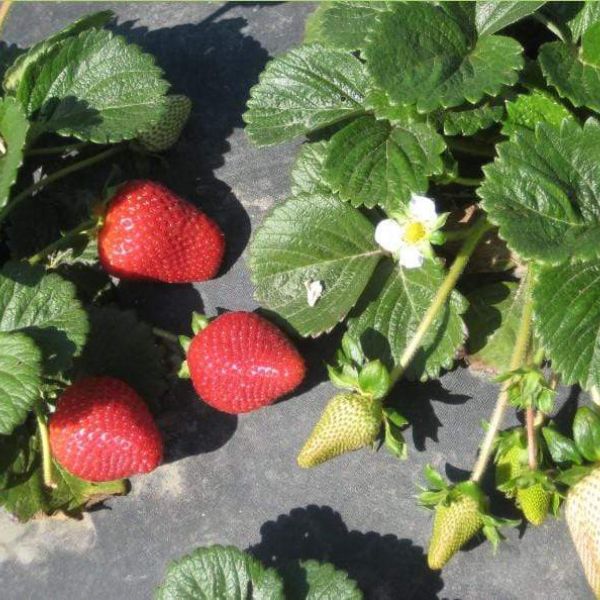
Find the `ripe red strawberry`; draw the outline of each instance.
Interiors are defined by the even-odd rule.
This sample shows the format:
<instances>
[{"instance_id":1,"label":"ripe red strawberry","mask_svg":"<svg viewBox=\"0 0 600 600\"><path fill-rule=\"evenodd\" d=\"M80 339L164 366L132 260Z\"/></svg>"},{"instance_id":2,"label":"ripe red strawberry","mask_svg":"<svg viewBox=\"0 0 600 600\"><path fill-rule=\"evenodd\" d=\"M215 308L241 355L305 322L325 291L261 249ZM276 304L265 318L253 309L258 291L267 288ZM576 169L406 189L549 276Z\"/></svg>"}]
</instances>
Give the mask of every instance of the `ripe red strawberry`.
<instances>
[{"instance_id":1,"label":"ripe red strawberry","mask_svg":"<svg viewBox=\"0 0 600 600\"><path fill-rule=\"evenodd\" d=\"M55 458L66 470L83 479L96 482L115 480L154 470L161 461L163 448L161 436L146 405L136 392L123 381L109 377L88 377L73 384L64 391L57 404L56 411L50 416L49 425L51 449Z\"/></svg>"},{"instance_id":2,"label":"ripe red strawberry","mask_svg":"<svg viewBox=\"0 0 600 600\"><path fill-rule=\"evenodd\" d=\"M98 237L98 247L101 264L109 274L126 279L144 279L172 283L181 283L203 281L214 277L220 268L225 248L224 236L217 224L194 206L181 198L161 184L147 180L133 180L120 187L110 204Z\"/></svg>"},{"instance_id":3,"label":"ripe red strawberry","mask_svg":"<svg viewBox=\"0 0 600 600\"><path fill-rule=\"evenodd\" d=\"M246 312L230 312L218 317L197 334L192 341L187 354L188 367L193 384L197 392L206 403L221 411L234 414L248 412L270 404L297 387L305 376L305 367L303 359L286 336L274 325L257 314Z\"/></svg>"}]
</instances>

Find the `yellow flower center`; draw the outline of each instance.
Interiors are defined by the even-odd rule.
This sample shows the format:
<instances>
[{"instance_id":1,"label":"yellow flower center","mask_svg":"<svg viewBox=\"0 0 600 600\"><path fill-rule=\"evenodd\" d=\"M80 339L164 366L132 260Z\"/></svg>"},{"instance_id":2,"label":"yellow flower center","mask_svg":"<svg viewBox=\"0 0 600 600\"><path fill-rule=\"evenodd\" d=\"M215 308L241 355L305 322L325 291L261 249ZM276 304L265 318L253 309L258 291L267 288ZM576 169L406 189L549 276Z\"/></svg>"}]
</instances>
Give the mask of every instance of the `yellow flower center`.
<instances>
[{"instance_id":1,"label":"yellow flower center","mask_svg":"<svg viewBox=\"0 0 600 600\"><path fill-rule=\"evenodd\" d=\"M416 244L422 240L426 235L426 230L424 226L421 222L416 221L410 223L405 227L404 236L404 241L408 244Z\"/></svg>"}]
</instances>

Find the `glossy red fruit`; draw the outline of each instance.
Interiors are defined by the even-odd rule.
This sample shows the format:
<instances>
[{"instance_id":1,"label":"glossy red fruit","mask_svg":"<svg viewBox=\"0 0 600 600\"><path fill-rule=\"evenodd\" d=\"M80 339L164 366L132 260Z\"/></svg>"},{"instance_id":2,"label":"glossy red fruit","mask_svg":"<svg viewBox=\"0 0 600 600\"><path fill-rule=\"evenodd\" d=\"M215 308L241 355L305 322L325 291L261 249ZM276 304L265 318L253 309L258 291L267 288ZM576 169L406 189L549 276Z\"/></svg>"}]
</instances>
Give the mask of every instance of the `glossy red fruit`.
<instances>
[{"instance_id":1,"label":"glossy red fruit","mask_svg":"<svg viewBox=\"0 0 600 600\"><path fill-rule=\"evenodd\" d=\"M85 480L97 482L114 480L152 471L161 463L163 448L161 436L145 403L133 389L121 380L109 377L88 377L73 384L64 391L57 404L56 410L49 418L49 428L51 449L54 457L66 470Z\"/></svg>"},{"instance_id":2,"label":"glossy red fruit","mask_svg":"<svg viewBox=\"0 0 600 600\"><path fill-rule=\"evenodd\" d=\"M223 233L215 222L194 206L161 184L146 180L134 180L121 186L111 201L98 237L98 246L100 261L104 269L111 275L125 279L144 279L172 283L198 282L213 278L218 272L224 255L225 245Z\"/></svg>"},{"instance_id":3,"label":"glossy red fruit","mask_svg":"<svg viewBox=\"0 0 600 600\"><path fill-rule=\"evenodd\" d=\"M206 403L221 411L234 414L248 412L270 404L296 388L305 376L305 365L303 359L287 337L274 325L257 314L246 312L231 312L219 316L195 336L188 350L187 359L192 382L197 392Z\"/></svg>"}]
</instances>

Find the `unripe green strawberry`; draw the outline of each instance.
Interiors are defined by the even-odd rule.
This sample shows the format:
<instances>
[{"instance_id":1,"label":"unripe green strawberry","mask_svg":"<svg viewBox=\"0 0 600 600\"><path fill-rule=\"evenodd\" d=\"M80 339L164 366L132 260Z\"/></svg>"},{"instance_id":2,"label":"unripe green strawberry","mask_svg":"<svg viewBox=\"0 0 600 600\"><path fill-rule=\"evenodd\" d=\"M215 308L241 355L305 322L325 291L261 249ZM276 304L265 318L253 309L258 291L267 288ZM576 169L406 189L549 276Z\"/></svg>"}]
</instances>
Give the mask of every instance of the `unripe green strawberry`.
<instances>
[{"instance_id":1,"label":"unripe green strawberry","mask_svg":"<svg viewBox=\"0 0 600 600\"><path fill-rule=\"evenodd\" d=\"M342 393L331 399L301 451L297 459L299 466L303 468L313 467L342 454L362 448L371 444L376 440L380 432L383 420L383 416L381 400L377 400L355 393Z\"/></svg>"},{"instance_id":2,"label":"unripe green strawberry","mask_svg":"<svg viewBox=\"0 0 600 600\"><path fill-rule=\"evenodd\" d=\"M536 526L541 525L545 520L550 510L552 498L552 493L546 490L541 483L536 483L528 487L518 489L516 497L517 503L529 523Z\"/></svg>"},{"instance_id":3,"label":"unripe green strawberry","mask_svg":"<svg viewBox=\"0 0 600 600\"><path fill-rule=\"evenodd\" d=\"M165 109L161 118L153 127L139 135L137 140L144 149L150 152L160 152L168 149L174 145L178 140L190 114L192 105L191 101L187 96L181 95L171 95L165 97L166 103Z\"/></svg>"},{"instance_id":4,"label":"unripe green strawberry","mask_svg":"<svg viewBox=\"0 0 600 600\"><path fill-rule=\"evenodd\" d=\"M443 503L436 506L432 535L428 551L428 565L433 570L442 569L455 553L475 536L483 526L483 522L481 510L481 501L469 494L461 494L448 500L448 504ZM468 482L459 485L472 487L478 490L476 484Z\"/></svg>"},{"instance_id":5,"label":"unripe green strawberry","mask_svg":"<svg viewBox=\"0 0 600 600\"><path fill-rule=\"evenodd\" d=\"M550 510L552 498L552 493L546 490L541 483L534 483L529 487L516 489L516 503L523 513L527 521L533 525L538 526L544 522ZM528 472L527 453L526 445L520 444L515 444L499 456L496 463L496 482L498 486L502 485Z\"/></svg>"},{"instance_id":6,"label":"unripe green strawberry","mask_svg":"<svg viewBox=\"0 0 600 600\"><path fill-rule=\"evenodd\" d=\"M586 577L596 597L600 599L600 468L597 468L571 488L567 497L565 511L566 520L570 531L573 542L583 565Z\"/></svg>"}]
</instances>

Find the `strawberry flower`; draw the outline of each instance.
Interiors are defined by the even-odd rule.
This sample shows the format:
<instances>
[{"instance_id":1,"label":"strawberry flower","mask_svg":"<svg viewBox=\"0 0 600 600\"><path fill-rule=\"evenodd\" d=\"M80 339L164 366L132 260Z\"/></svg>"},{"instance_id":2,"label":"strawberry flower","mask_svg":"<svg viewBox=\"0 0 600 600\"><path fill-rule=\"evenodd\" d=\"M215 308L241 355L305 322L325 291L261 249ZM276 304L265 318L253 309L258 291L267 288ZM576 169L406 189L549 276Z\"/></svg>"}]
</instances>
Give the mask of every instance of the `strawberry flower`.
<instances>
[{"instance_id":1,"label":"strawberry flower","mask_svg":"<svg viewBox=\"0 0 600 600\"><path fill-rule=\"evenodd\" d=\"M405 213L381 221L377 226L375 232L375 240L380 247L396 257L400 265L408 269L419 268L423 265L426 256L431 256L431 243L439 243L441 236L435 234L445 223L447 214L438 215L433 200L425 196L413 195Z\"/></svg>"}]
</instances>

